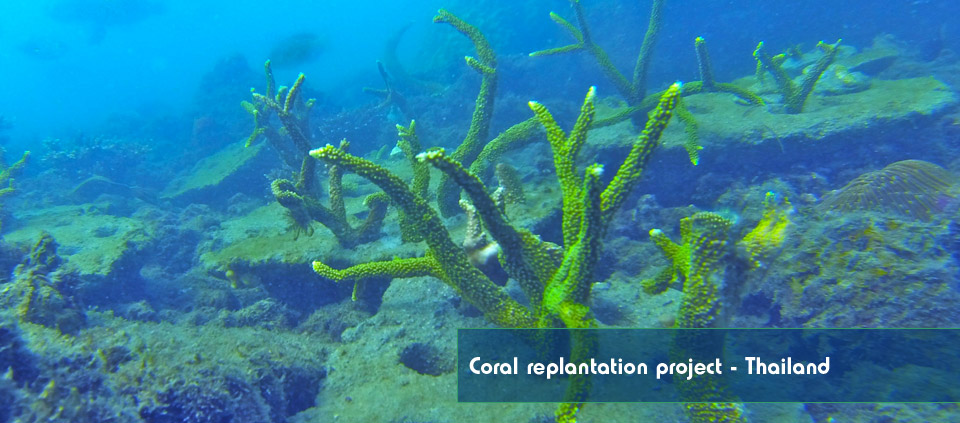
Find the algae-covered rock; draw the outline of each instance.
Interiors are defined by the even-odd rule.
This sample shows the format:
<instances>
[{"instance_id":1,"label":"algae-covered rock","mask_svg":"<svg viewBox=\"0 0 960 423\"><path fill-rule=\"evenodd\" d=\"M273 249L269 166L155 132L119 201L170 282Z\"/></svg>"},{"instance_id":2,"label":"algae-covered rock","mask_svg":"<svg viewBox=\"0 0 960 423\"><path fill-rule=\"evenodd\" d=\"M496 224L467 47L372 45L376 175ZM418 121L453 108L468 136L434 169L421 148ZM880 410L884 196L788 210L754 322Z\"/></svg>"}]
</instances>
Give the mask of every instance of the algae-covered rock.
<instances>
[{"instance_id":1,"label":"algae-covered rock","mask_svg":"<svg viewBox=\"0 0 960 423\"><path fill-rule=\"evenodd\" d=\"M66 334L74 334L85 325L85 317L76 301L72 297L61 292L74 290L77 282L73 274L59 271L61 261L57 254L57 243L49 234L43 233L31 251L29 256L14 272L14 278L12 282L3 285L0 291L0 309L10 309L15 316L21 320L57 329Z\"/></svg>"},{"instance_id":2,"label":"algae-covered rock","mask_svg":"<svg viewBox=\"0 0 960 423\"><path fill-rule=\"evenodd\" d=\"M765 312L771 325L789 327L953 327L960 316L960 294L954 280L958 270L952 250L958 238L956 227L938 221L930 222L890 214L857 211L829 213L818 219L798 221L793 234L787 238L778 257L763 264L762 271L750 272L742 281L749 302L767 304Z\"/></svg>"},{"instance_id":3,"label":"algae-covered rock","mask_svg":"<svg viewBox=\"0 0 960 423\"><path fill-rule=\"evenodd\" d=\"M683 101L696 121L700 146L698 166L691 166L684 146L689 140L685 125L679 120L668 126L662 138L665 147L653 158L645 172L658 175L655 187L640 186L641 191L654 189L659 201L667 206L687 204L700 193L697 181L707 184L719 177L733 174L742 179L748 179L793 168L804 169L822 169L831 177L830 171L903 160L908 150L911 158L937 162L944 153L933 122L958 104L958 95L937 78L927 77L894 80L872 79L868 90L829 96L815 93L808 99L802 113L794 114L777 113L775 106L755 106L740 104L735 96L724 93L705 93L684 97ZM618 163L640 131L629 122L592 130L580 156L593 157L602 164ZM737 82L748 87L755 80L751 77ZM778 101L773 94L771 101Z\"/></svg>"},{"instance_id":4,"label":"algae-covered rock","mask_svg":"<svg viewBox=\"0 0 960 423\"><path fill-rule=\"evenodd\" d=\"M141 248L152 240L151 229L147 222L103 213L97 207L83 206L57 206L48 208L23 210L15 214L19 222L18 228L4 235L5 241L24 247L32 246L40 238L44 232L48 232L59 243L58 255L65 261L64 266L67 271L75 272L82 278L102 279L114 276L114 272L134 269L125 269L124 265L134 258Z\"/></svg>"},{"instance_id":5,"label":"algae-covered rock","mask_svg":"<svg viewBox=\"0 0 960 423\"><path fill-rule=\"evenodd\" d=\"M340 248L336 238L325 228L318 225L313 235L297 234L281 205L273 203L256 209L246 215L227 219L209 234L212 240L199 246L199 268L237 288L256 287L267 291L271 297L307 316L318 307L351 296L352 284L336 284L315 274L311 266L312 260L321 260L343 267L370 260L387 260L395 255L408 256L418 251L416 246L400 244L397 225L389 225L393 236L386 236L376 241L358 246L351 250ZM361 207L360 198L347 198L348 211Z\"/></svg>"},{"instance_id":6,"label":"algae-covered rock","mask_svg":"<svg viewBox=\"0 0 960 423\"><path fill-rule=\"evenodd\" d=\"M201 422L228 421L236 423L282 422L313 405L327 372L324 364L326 353L319 338L306 334L243 327L230 328L214 325L195 327L165 323L131 322L107 313L90 312L92 324L75 336L62 336L58 331L29 323L19 323L19 332L0 316L0 364L15 368L12 401L0 404L0 418L6 406L13 407L20 421L119 422ZM5 398L4 387L0 379L0 398Z\"/></svg>"},{"instance_id":7,"label":"algae-covered rock","mask_svg":"<svg viewBox=\"0 0 960 423\"><path fill-rule=\"evenodd\" d=\"M714 93L694 95L683 99L697 120L704 149L702 154L708 156L716 151L738 148L739 144L755 145L778 144L793 142L815 142L836 150L851 147L841 143L860 142L876 143L875 139L851 136L869 131L893 130L908 124L913 130L915 118L940 114L957 104L957 96L943 83L932 77L924 77L896 80L873 80L869 89L844 95L822 96L814 95L809 98L803 112L798 114L771 113L766 107L739 106L734 103L735 99L728 94ZM671 125L664 136L664 144L669 147L681 147L686 137L682 125Z\"/></svg>"},{"instance_id":8,"label":"algae-covered rock","mask_svg":"<svg viewBox=\"0 0 960 423\"><path fill-rule=\"evenodd\" d=\"M230 198L239 193L259 197L269 190L269 183L263 176L276 162L263 142L246 148L242 143L233 143L214 154L201 160L190 169L182 173L169 183L159 196L163 199L169 199L179 204L200 203L225 206Z\"/></svg>"}]
</instances>

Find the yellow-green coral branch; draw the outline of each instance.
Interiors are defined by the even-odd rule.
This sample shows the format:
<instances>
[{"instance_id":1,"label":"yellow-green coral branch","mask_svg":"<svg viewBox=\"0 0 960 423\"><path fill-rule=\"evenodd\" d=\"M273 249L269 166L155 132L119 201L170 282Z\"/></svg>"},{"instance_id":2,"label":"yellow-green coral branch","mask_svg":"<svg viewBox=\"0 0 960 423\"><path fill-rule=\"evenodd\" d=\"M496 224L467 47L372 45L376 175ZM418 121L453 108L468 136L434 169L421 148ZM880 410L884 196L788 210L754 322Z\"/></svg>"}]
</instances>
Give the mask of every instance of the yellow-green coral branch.
<instances>
[{"instance_id":1,"label":"yellow-green coral branch","mask_svg":"<svg viewBox=\"0 0 960 423\"><path fill-rule=\"evenodd\" d=\"M544 127L553 153L554 164L562 194L563 225L562 229L564 245L569 246L576 242L582 206L581 183L575 172L575 163L576 155L585 140L595 112L594 100L595 96L595 87L590 87L582 105L581 111L576 124L568 136L557 124L547 108L543 105L533 101L529 102L529 106Z\"/></svg>"},{"instance_id":2,"label":"yellow-green coral branch","mask_svg":"<svg viewBox=\"0 0 960 423\"><path fill-rule=\"evenodd\" d=\"M539 307L539 302L544 288L543 281L549 280L556 268L546 255L539 241L509 224L506 217L493 199L488 195L485 185L475 175L468 172L457 162L445 155L443 148L421 154L419 158L435 167L460 186L470 198L473 206L490 235L497 240L501 249L502 262L506 270L516 280L531 299L531 305L536 311Z\"/></svg>"},{"instance_id":3,"label":"yellow-green coral branch","mask_svg":"<svg viewBox=\"0 0 960 423\"><path fill-rule=\"evenodd\" d=\"M627 157L608 186L602 194L602 206L605 221L609 221L612 215L622 204L626 197L639 181L641 174L649 159L651 154L661 143L660 138L670 119L673 111L677 104L682 85L680 82L674 84L661 96L657 107L650 113L643 132L639 135Z\"/></svg>"},{"instance_id":4,"label":"yellow-green coral branch","mask_svg":"<svg viewBox=\"0 0 960 423\"><path fill-rule=\"evenodd\" d=\"M715 81L712 66L712 62L710 58L709 53L706 47L706 42L703 38L698 36L695 40L695 48L701 80L705 91L712 91L715 87Z\"/></svg>"},{"instance_id":5,"label":"yellow-green coral branch","mask_svg":"<svg viewBox=\"0 0 960 423\"><path fill-rule=\"evenodd\" d=\"M540 133L541 125L536 117L532 117L528 119L512 126L502 132L492 140L486 144L472 164L469 167L470 172L482 178L488 175L491 165L495 162L508 150L521 148L537 140L537 137Z\"/></svg>"},{"instance_id":6,"label":"yellow-green coral branch","mask_svg":"<svg viewBox=\"0 0 960 423\"><path fill-rule=\"evenodd\" d=\"M685 106L683 101L679 101L674 111L678 119L684 123L684 128L686 135L684 146L690 161L695 166L699 164L699 150L703 149L699 142L699 127L694 116Z\"/></svg>"},{"instance_id":7,"label":"yellow-green coral branch","mask_svg":"<svg viewBox=\"0 0 960 423\"><path fill-rule=\"evenodd\" d=\"M426 163L420 161L415 157L422 152L422 147L416 132L416 122L411 120L410 125L406 127L400 125L396 125L400 139L398 140L397 145L407 158L411 164L413 171L413 179L411 183L411 188L413 192L422 198L428 199L429 178L430 180L429 169ZM412 225L407 222L408 216L401 210L399 214L401 235L401 239L405 242L420 242L423 238L422 234L415 230L415 225Z\"/></svg>"},{"instance_id":8,"label":"yellow-green coral branch","mask_svg":"<svg viewBox=\"0 0 960 423\"><path fill-rule=\"evenodd\" d=\"M578 22L579 30L570 23L551 11L551 18L576 40L576 44L529 53L533 57L585 50L593 56L603 72L613 83L622 96L632 103L636 96L635 85L617 69L605 51L593 41L590 35L590 31L581 6L579 0L571 0L570 2Z\"/></svg>"},{"instance_id":9,"label":"yellow-green coral branch","mask_svg":"<svg viewBox=\"0 0 960 423\"><path fill-rule=\"evenodd\" d=\"M662 26L662 18L663 0L654 0L651 6L651 10L647 28L636 63L633 76L633 86L632 97L635 102L643 98L646 92L646 83L647 75L654 47L658 39Z\"/></svg>"},{"instance_id":10,"label":"yellow-green coral branch","mask_svg":"<svg viewBox=\"0 0 960 423\"><path fill-rule=\"evenodd\" d=\"M14 184L14 177L22 171L28 160L30 155L30 151L25 151L22 157L18 161L6 168L0 171L0 182L6 181L7 187L0 189L0 197L8 195L15 191Z\"/></svg>"},{"instance_id":11,"label":"yellow-green coral branch","mask_svg":"<svg viewBox=\"0 0 960 423\"><path fill-rule=\"evenodd\" d=\"M313 269L318 275L337 282L348 280L376 278L382 277L399 278L408 278L428 276L438 277L440 273L436 260L428 256L413 258L399 258L387 261L372 262L359 264L343 269L334 269L319 261L312 262Z\"/></svg>"},{"instance_id":12,"label":"yellow-green coral branch","mask_svg":"<svg viewBox=\"0 0 960 423\"><path fill-rule=\"evenodd\" d=\"M581 198L583 211L578 222L578 232L575 244L567 246L561 266L547 285L543 295L543 307L546 312L559 316L568 328L576 328L589 326L585 316L570 309L586 302L598 255L603 229L601 202L600 196L602 191L600 181L603 170L602 165L595 164L586 168Z\"/></svg>"},{"instance_id":13,"label":"yellow-green coral branch","mask_svg":"<svg viewBox=\"0 0 960 423\"><path fill-rule=\"evenodd\" d=\"M483 312L491 322L506 327L533 327L536 321L527 309L511 298L503 289L492 282L480 271L470 263L464 251L454 243L439 216L421 197L413 193L405 182L388 170L367 160L353 156L329 144L324 147L311 151L310 155L317 159L340 166L374 183L390 197L394 204L408 215L408 221L424 234L424 240L442 272L440 279L458 291L465 299Z\"/></svg>"},{"instance_id":14,"label":"yellow-green coral branch","mask_svg":"<svg viewBox=\"0 0 960 423\"><path fill-rule=\"evenodd\" d=\"M482 149L489 134L490 121L492 116L497 83L496 58L495 54L485 37L478 29L462 20L448 11L441 9L433 21L439 23L447 23L466 36L472 41L477 52L477 58L467 57L467 63L482 76L481 84L468 132L458 148L450 156L456 160L467 165L471 164L477 157ZM439 210L443 216L451 216L459 212L459 190L456 184L446 178L442 178L438 187L437 201Z\"/></svg>"}]
</instances>

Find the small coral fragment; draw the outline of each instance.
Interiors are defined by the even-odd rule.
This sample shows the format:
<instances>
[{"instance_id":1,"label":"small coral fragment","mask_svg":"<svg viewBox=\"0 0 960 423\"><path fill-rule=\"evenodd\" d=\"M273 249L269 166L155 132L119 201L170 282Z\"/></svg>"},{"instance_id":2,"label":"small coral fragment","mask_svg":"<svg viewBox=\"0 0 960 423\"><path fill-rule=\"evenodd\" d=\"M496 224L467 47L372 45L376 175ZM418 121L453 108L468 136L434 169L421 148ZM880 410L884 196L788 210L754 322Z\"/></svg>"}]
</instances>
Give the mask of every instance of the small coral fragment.
<instances>
[{"instance_id":1,"label":"small coral fragment","mask_svg":"<svg viewBox=\"0 0 960 423\"><path fill-rule=\"evenodd\" d=\"M763 203L764 209L763 215L758 224L737 243L745 249L755 267L760 267L763 259L767 257L781 246L787 234L791 221L789 217L793 210L789 200L772 192L767 192Z\"/></svg>"}]
</instances>

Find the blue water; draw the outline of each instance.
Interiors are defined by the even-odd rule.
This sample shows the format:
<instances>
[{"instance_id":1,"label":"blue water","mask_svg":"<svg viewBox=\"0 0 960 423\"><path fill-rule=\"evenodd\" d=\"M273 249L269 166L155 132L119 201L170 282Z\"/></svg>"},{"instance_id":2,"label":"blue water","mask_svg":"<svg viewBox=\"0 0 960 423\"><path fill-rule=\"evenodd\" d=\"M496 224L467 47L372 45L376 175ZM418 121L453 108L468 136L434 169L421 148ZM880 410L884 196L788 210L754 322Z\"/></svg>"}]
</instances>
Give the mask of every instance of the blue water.
<instances>
[{"instance_id":1,"label":"blue water","mask_svg":"<svg viewBox=\"0 0 960 423\"><path fill-rule=\"evenodd\" d=\"M369 196L382 189L330 162L304 159L307 150L348 140L350 153L383 166L414 187L412 161L397 145L397 127L415 120L422 151L441 146L454 155L469 129L482 76L464 63L464 56L484 58L464 35L431 19L443 7L482 31L496 55L497 87L480 146L532 116L527 101L535 100L549 108L561 128L572 129L585 94L594 85L599 119L636 105L633 116L594 130L573 165L577 179L591 162L604 165L600 184L612 180L652 107L639 101L680 81L692 87L702 78L693 39L706 39L715 80L743 90L688 95L680 101L697 125L677 111L637 185L617 211L605 217L597 259L575 303L591 310L584 319L599 327L669 327L697 320L683 313L686 273L651 240L652 232L681 244L692 242L680 221L705 211L727 222L721 236L695 226L703 237L719 236L717 258L703 271L717 288L714 327L957 327L960 322L960 243L955 221L960 195L960 2L944 0L865 1L664 0L661 30L649 61L645 90L630 99L587 51L532 58L529 53L571 44L572 36L550 19L551 12L580 27L569 1L362 1L8 0L0 4L0 141L3 161L0 200L0 374L0 423L43 421L100 422L553 421L555 405L463 405L456 403L453 359L457 328L503 325L469 290L468 278L441 264L409 283L384 277L339 283L312 270L313 259L337 269L374 261L422 257L437 244L410 237L395 194L380 210ZM570 251L552 153L538 121L518 145L474 171L490 193L503 186L506 222L537 234L550 258ZM418 193L444 226L409 226L447 238L490 290L555 327L572 325L556 311L544 312L521 286L516 269L497 261L498 236L485 219L486 237L472 238L455 198L438 189L442 173L431 168L429 188ZM650 16L651 1L582 0L592 40L626 80L631 79ZM850 404L744 405L751 421L960 421L948 405ZM758 72L754 52L761 40L771 55L785 53L784 70L798 86L823 55L816 43L840 40L838 54L800 111L791 115L772 71ZM586 406L579 421L693 421L678 404ZM277 88L306 78L291 111L294 127L258 96L268 90L263 64L269 59ZM675 271L655 294L649 285L664 267ZM696 139L703 148L697 166L682 146ZM469 168L479 151L455 157ZM370 92L394 89L386 99ZM259 127L245 107L260 113Z\"/></svg>"},{"instance_id":2,"label":"blue water","mask_svg":"<svg viewBox=\"0 0 960 423\"><path fill-rule=\"evenodd\" d=\"M546 17L551 10L568 15L569 7L562 1L526 3L505 8L493 2L341 2L319 4L306 1L280 1L265 5L257 0L232 2L68 0L62 1L6 2L0 21L0 56L6 88L0 107L5 117L16 122L10 132L16 147L29 148L43 138L92 131L113 115L137 114L147 116L173 115L185 119L203 112L190 106L201 87L200 78L222 59L239 53L254 68L267 58L276 41L300 32L315 33L322 41L322 51L313 62L277 70L278 81L291 80L299 71L308 75L312 87L334 97L357 98L356 87L380 84L374 65L385 40L403 25L412 24L399 55L408 61L431 56L429 45L422 44L444 30L432 24L429 18L440 6L453 10L466 19L482 17L492 8L504 34L490 33L500 55L521 54L567 42L565 35ZM952 20L959 5L946 1L844 2L817 1L783 5L758 0L719 2L674 1L664 8L665 31L660 42L652 79L659 82L696 79L695 57L688 44L696 35L709 39L719 80L748 73L754 63L748 52L761 40L782 46L843 37L852 45L866 45L878 34L890 33L923 49L935 48L929 44L955 43L958 27ZM599 1L586 6L599 44L628 53L619 57L626 69L643 33L646 8L614 1ZM568 73L569 79L594 70L590 68ZM594 78L582 78L581 85L602 84ZM530 92L523 95L534 99L541 93Z\"/></svg>"}]
</instances>

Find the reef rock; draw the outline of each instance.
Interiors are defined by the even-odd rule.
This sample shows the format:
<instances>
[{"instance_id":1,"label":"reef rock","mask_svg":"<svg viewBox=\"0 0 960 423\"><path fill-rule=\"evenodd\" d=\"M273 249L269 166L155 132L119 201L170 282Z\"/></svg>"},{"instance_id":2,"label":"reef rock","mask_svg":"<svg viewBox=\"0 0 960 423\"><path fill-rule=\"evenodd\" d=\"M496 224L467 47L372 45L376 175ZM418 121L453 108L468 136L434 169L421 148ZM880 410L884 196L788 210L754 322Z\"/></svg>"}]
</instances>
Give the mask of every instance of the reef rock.
<instances>
[{"instance_id":1,"label":"reef rock","mask_svg":"<svg viewBox=\"0 0 960 423\"><path fill-rule=\"evenodd\" d=\"M266 147L264 142L246 148L240 141L231 144L214 154L201 160L192 168L182 173L169 183L159 196L181 205L193 203L201 203L225 208L230 198L239 193L260 197L269 190L269 182L263 176L269 169L276 165L276 160Z\"/></svg>"}]
</instances>

